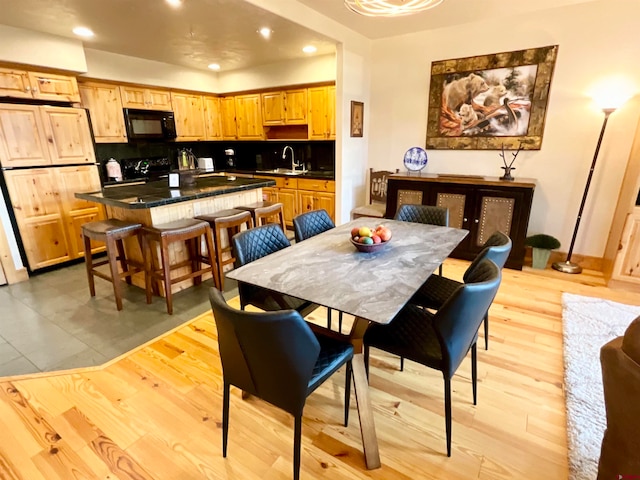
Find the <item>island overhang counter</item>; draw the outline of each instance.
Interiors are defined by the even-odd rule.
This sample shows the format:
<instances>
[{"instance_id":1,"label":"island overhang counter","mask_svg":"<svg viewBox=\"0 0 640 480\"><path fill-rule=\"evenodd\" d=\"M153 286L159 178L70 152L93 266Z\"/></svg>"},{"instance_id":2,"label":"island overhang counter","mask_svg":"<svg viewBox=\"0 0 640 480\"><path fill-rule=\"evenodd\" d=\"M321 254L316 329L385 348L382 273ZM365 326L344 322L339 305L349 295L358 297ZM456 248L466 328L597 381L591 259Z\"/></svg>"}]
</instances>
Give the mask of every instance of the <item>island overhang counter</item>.
<instances>
[{"instance_id":1,"label":"island overhang counter","mask_svg":"<svg viewBox=\"0 0 640 480\"><path fill-rule=\"evenodd\" d=\"M262 200L262 188L276 185L274 180L262 178L256 179L221 176L214 176L205 178L197 178L194 184L170 189L167 180L105 188L96 192L74 193L77 198L104 205L107 218L111 218L140 223L146 226L156 225L186 218L190 218L257 202ZM139 245L135 239L129 239L124 243L127 257L142 262L142 254ZM188 252L186 246L180 243L175 243L170 246L170 255L175 263L188 258ZM172 285L172 293L193 286L193 279ZM132 283L144 289L145 283L144 277L141 273L133 276ZM171 271L172 278L180 276L189 270L185 268ZM160 287L159 294L165 295ZM225 243L229 240L223 239Z\"/></svg>"}]
</instances>

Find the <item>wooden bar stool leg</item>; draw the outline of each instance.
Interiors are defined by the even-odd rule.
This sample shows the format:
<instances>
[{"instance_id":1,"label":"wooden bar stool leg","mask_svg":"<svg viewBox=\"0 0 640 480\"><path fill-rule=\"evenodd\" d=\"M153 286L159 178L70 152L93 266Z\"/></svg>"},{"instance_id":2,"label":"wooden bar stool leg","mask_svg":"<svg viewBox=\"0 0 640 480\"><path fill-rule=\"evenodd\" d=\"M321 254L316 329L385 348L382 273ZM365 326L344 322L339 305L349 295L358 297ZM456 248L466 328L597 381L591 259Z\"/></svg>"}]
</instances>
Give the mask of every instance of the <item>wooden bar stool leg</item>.
<instances>
[{"instance_id":1,"label":"wooden bar stool leg","mask_svg":"<svg viewBox=\"0 0 640 480\"><path fill-rule=\"evenodd\" d=\"M117 308L117 310L123 310L122 299L122 293L121 284L117 261L117 253L118 249L117 245L118 241L111 236L107 235L106 241L107 247L108 264L109 264L110 271Z\"/></svg>"},{"instance_id":2,"label":"wooden bar stool leg","mask_svg":"<svg viewBox=\"0 0 640 480\"><path fill-rule=\"evenodd\" d=\"M145 281L146 303L151 305L152 299L152 281L154 268L153 255L151 249L152 244L150 240L147 235L141 235L142 242L143 258L144 262L145 276Z\"/></svg>"},{"instance_id":3,"label":"wooden bar stool leg","mask_svg":"<svg viewBox=\"0 0 640 480\"><path fill-rule=\"evenodd\" d=\"M118 257L123 273L125 273L129 271L128 265L125 253L123 239L119 239L115 242L117 247ZM131 285L132 283L131 277L132 276L128 275L124 277L127 283L127 284Z\"/></svg>"},{"instance_id":4,"label":"wooden bar stool leg","mask_svg":"<svg viewBox=\"0 0 640 480\"><path fill-rule=\"evenodd\" d=\"M90 292L91 297L95 297L96 294L95 289L95 282L93 272L93 268L91 248L91 240L89 236L83 234L85 264L86 268L88 281Z\"/></svg>"},{"instance_id":5,"label":"wooden bar stool leg","mask_svg":"<svg viewBox=\"0 0 640 480\"><path fill-rule=\"evenodd\" d=\"M165 293L168 314L171 315L173 311L172 301L171 274L169 256L169 247L168 243L165 238L161 238L161 257L164 281Z\"/></svg>"},{"instance_id":6,"label":"wooden bar stool leg","mask_svg":"<svg viewBox=\"0 0 640 480\"><path fill-rule=\"evenodd\" d=\"M200 252L200 245L201 237L190 239L187 241L189 253L191 261L191 266L192 272L201 271ZM202 276L201 274L193 278L194 286L200 285L202 282Z\"/></svg>"},{"instance_id":7,"label":"wooden bar stool leg","mask_svg":"<svg viewBox=\"0 0 640 480\"><path fill-rule=\"evenodd\" d=\"M215 287L222 291L219 279L219 275L220 275L217 264L217 260L213 242L212 233L212 228L207 228L205 235L205 239L207 246L207 252L210 264L212 268L212 277Z\"/></svg>"},{"instance_id":8,"label":"wooden bar stool leg","mask_svg":"<svg viewBox=\"0 0 640 480\"><path fill-rule=\"evenodd\" d=\"M219 289L222 290L224 283L224 276L222 258L222 249L221 232L216 229L214 233L215 239L217 270L218 276L218 281Z\"/></svg>"}]
</instances>

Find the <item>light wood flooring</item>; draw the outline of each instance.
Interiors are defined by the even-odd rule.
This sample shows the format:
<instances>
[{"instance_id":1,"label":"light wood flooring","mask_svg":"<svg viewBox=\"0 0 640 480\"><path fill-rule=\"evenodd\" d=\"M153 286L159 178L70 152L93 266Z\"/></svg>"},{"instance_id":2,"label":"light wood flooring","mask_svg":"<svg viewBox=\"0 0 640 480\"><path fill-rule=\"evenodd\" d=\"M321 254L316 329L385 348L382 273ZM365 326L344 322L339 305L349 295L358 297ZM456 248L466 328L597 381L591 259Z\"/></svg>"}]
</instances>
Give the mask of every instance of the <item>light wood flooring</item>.
<instances>
[{"instance_id":1,"label":"light wood flooring","mask_svg":"<svg viewBox=\"0 0 640 480\"><path fill-rule=\"evenodd\" d=\"M342 427L343 377L339 373L308 398L303 424L302 479L370 479L391 480L428 479L566 479L568 470L563 383L561 295L564 291L634 304L638 295L606 289L600 273L588 271L578 276L527 269L523 271L504 270L503 284L490 312L490 350L478 349L479 382L478 405L473 406L470 379L470 362L467 358L453 380L453 457L446 458L442 377L436 372L408 361L400 373L398 358L373 350L370 387L382 463L381 469L367 471L364 464L354 397L349 428ZM208 314L100 368L0 380L0 480L108 479L112 480L291 479L293 424L290 416L253 397L243 401L238 390L232 393L228 459L221 455L221 369L217 351L216 330L212 315ZM460 278L468 263L449 259L443 268L447 276ZM315 313L316 321L324 322L324 311Z\"/></svg>"}]
</instances>

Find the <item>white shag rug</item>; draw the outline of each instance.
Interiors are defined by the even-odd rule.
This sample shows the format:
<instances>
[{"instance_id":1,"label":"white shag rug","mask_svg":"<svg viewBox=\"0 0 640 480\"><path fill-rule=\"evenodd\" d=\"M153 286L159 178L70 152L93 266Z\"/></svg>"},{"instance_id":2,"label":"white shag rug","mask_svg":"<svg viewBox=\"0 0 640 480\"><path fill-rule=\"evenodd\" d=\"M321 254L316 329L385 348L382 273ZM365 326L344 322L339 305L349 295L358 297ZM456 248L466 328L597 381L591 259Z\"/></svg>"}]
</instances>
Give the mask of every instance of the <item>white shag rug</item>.
<instances>
[{"instance_id":1,"label":"white shag rug","mask_svg":"<svg viewBox=\"0 0 640 480\"><path fill-rule=\"evenodd\" d=\"M569 460L569 480L596 480L602 439L606 425L601 366L599 357L601 348L604 344L617 337L623 335L627 327L640 313L640 306L631 306L596 298L564 293L562 297L563 309L563 325L565 373L564 377L567 412Z\"/></svg>"}]
</instances>

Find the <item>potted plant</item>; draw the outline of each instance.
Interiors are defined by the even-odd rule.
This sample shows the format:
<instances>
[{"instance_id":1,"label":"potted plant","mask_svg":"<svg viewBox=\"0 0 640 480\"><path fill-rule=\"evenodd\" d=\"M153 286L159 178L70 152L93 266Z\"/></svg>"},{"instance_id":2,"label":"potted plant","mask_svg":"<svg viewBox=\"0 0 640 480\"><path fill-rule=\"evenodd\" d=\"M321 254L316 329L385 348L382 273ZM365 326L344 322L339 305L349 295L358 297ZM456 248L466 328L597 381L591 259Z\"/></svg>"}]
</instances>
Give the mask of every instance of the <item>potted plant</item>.
<instances>
[{"instance_id":1,"label":"potted plant","mask_svg":"<svg viewBox=\"0 0 640 480\"><path fill-rule=\"evenodd\" d=\"M532 267L538 269L545 269L551 252L551 251L560 247L560 241L551 235L543 234L537 234L527 237L525 240L525 245L532 247Z\"/></svg>"}]
</instances>

